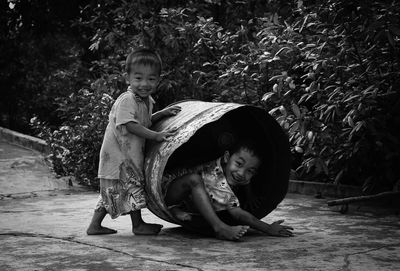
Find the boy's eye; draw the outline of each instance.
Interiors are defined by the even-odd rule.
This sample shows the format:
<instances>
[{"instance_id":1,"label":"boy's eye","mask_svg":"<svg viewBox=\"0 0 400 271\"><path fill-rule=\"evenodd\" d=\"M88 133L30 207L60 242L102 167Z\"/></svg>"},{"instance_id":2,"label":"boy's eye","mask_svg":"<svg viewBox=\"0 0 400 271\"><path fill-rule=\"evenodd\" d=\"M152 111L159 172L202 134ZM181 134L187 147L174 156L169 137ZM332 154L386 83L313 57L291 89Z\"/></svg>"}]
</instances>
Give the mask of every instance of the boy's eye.
<instances>
[{"instance_id":1,"label":"boy's eye","mask_svg":"<svg viewBox=\"0 0 400 271\"><path fill-rule=\"evenodd\" d=\"M240 162L236 162L236 166L241 166L241 163Z\"/></svg>"}]
</instances>

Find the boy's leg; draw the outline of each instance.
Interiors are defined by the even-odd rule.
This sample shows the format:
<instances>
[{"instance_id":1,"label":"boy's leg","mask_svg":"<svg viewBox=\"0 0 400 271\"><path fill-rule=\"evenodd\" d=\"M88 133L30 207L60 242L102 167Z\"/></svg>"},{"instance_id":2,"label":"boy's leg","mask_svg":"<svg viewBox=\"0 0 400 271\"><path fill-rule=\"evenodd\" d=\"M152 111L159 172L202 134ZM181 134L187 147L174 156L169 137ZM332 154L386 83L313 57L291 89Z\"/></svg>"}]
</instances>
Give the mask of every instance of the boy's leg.
<instances>
[{"instance_id":1,"label":"boy's leg","mask_svg":"<svg viewBox=\"0 0 400 271\"><path fill-rule=\"evenodd\" d=\"M141 210L138 210L130 212L130 215L132 223L132 232L136 235L154 235L158 234L163 226L159 224L153 224L144 222L141 215Z\"/></svg>"},{"instance_id":2,"label":"boy's leg","mask_svg":"<svg viewBox=\"0 0 400 271\"><path fill-rule=\"evenodd\" d=\"M196 174L187 174L172 181L167 190L165 201L168 206L178 204L187 198L189 194L191 194L195 207L211 226L215 232L218 238L230 240L238 240L247 230L249 226L230 226L221 221L216 214L213 208L200 175Z\"/></svg>"},{"instance_id":3,"label":"boy's leg","mask_svg":"<svg viewBox=\"0 0 400 271\"><path fill-rule=\"evenodd\" d=\"M105 203L104 200L102 193L100 193L99 199L97 204L90 224L86 232L89 235L111 234L113 234L117 232L118 231L105 227L104 228L101 224L103 220L107 213L106 209L104 206ZM100 179L100 190L101 192L112 182L104 179Z\"/></svg>"},{"instance_id":4,"label":"boy's leg","mask_svg":"<svg viewBox=\"0 0 400 271\"><path fill-rule=\"evenodd\" d=\"M86 232L87 232L88 235L94 235L109 234L113 234L117 232L118 231L105 227L102 226L101 223L107 213L105 208L99 208L94 211L94 213L91 222Z\"/></svg>"},{"instance_id":5,"label":"boy's leg","mask_svg":"<svg viewBox=\"0 0 400 271\"><path fill-rule=\"evenodd\" d=\"M179 207L181 206L173 206L168 208L169 210L173 215L175 217L179 220L182 221L190 221L192 219L192 215L189 213L184 211Z\"/></svg>"}]
</instances>

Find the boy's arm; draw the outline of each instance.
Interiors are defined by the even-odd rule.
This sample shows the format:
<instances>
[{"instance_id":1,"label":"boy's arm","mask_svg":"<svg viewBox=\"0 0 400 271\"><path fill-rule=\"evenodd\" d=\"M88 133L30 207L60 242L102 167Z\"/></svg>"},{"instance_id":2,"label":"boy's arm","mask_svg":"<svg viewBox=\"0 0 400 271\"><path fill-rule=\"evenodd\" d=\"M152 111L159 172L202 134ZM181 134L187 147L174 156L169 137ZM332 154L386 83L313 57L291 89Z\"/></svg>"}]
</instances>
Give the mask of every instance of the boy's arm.
<instances>
[{"instance_id":1,"label":"boy's arm","mask_svg":"<svg viewBox=\"0 0 400 271\"><path fill-rule=\"evenodd\" d=\"M172 107L168 107L162 110L158 111L153 114L152 113L151 121L154 122L155 122L162 118L170 116L174 116L178 114L181 110L181 107L179 106L170 106Z\"/></svg>"},{"instance_id":2,"label":"boy's arm","mask_svg":"<svg viewBox=\"0 0 400 271\"><path fill-rule=\"evenodd\" d=\"M158 111L152 114L151 120L152 122L156 122L160 119L164 117L164 114L162 110L160 111Z\"/></svg>"},{"instance_id":3,"label":"boy's arm","mask_svg":"<svg viewBox=\"0 0 400 271\"><path fill-rule=\"evenodd\" d=\"M160 142L168 139L168 138L176 133L176 131L157 132L149 129L139 124L132 121L125 124L127 130L131 133L136 135L136 136L151 140L156 140L154 141Z\"/></svg>"},{"instance_id":4,"label":"boy's arm","mask_svg":"<svg viewBox=\"0 0 400 271\"><path fill-rule=\"evenodd\" d=\"M286 237L293 236L293 232L289 231L294 229L292 227L280 225L283 221L282 219L271 224L266 223L260 220L255 217L250 213L238 207L235 208L229 209L228 208L228 212L237 220L242 223L251 227L252 228L273 236L281 236Z\"/></svg>"}]
</instances>

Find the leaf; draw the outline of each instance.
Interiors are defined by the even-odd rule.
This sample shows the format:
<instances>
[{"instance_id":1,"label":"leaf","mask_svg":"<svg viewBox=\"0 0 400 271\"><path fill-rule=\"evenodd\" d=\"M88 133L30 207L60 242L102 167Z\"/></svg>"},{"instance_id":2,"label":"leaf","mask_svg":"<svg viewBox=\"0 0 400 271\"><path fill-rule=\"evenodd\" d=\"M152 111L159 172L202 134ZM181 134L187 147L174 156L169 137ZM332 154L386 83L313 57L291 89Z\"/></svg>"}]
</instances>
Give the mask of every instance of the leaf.
<instances>
[{"instance_id":1,"label":"leaf","mask_svg":"<svg viewBox=\"0 0 400 271\"><path fill-rule=\"evenodd\" d=\"M281 74L280 75L276 75L270 78L269 81L278 80L276 79L280 79L285 76Z\"/></svg>"},{"instance_id":2,"label":"leaf","mask_svg":"<svg viewBox=\"0 0 400 271\"><path fill-rule=\"evenodd\" d=\"M301 113L299 107L294 103L292 103L292 110L295 115L297 118L298 119L302 118L301 117Z\"/></svg>"},{"instance_id":3,"label":"leaf","mask_svg":"<svg viewBox=\"0 0 400 271\"><path fill-rule=\"evenodd\" d=\"M279 110L279 106L277 107L276 107L272 109L268 112L271 116L272 115Z\"/></svg>"},{"instance_id":4,"label":"leaf","mask_svg":"<svg viewBox=\"0 0 400 271\"><path fill-rule=\"evenodd\" d=\"M287 112L285 107L282 105L278 107L280 108L279 109L282 115L286 117L287 116Z\"/></svg>"},{"instance_id":5,"label":"leaf","mask_svg":"<svg viewBox=\"0 0 400 271\"><path fill-rule=\"evenodd\" d=\"M285 121L286 121L286 117L281 115L282 116L280 116L277 118L276 119L277 122L281 123Z\"/></svg>"},{"instance_id":6,"label":"leaf","mask_svg":"<svg viewBox=\"0 0 400 271\"><path fill-rule=\"evenodd\" d=\"M298 130L300 126L300 121L296 121L292 123L290 127L289 132L291 134L295 133L297 130L298 132Z\"/></svg>"},{"instance_id":7,"label":"leaf","mask_svg":"<svg viewBox=\"0 0 400 271\"><path fill-rule=\"evenodd\" d=\"M304 27L305 26L309 16L311 15L307 14L300 29L299 28L299 33L301 33Z\"/></svg>"},{"instance_id":8,"label":"leaf","mask_svg":"<svg viewBox=\"0 0 400 271\"><path fill-rule=\"evenodd\" d=\"M100 39L97 40L92 44L89 46L89 50L94 51L99 49L99 47Z\"/></svg>"},{"instance_id":9,"label":"leaf","mask_svg":"<svg viewBox=\"0 0 400 271\"><path fill-rule=\"evenodd\" d=\"M343 102L348 102L357 98L360 98L360 95L354 95L344 100Z\"/></svg>"},{"instance_id":10,"label":"leaf","mask_svg":"<svg viewBox=\"0 0 400 271\"><path fill-rule=\"evenodd\" d=\"M370 93L370 90L374 89L374 87L376 86L372 85L370 86L361 92L365 95L368 94Z\"/></svg>"},{"instance_id":11,"label":"leaf","mask_svg":"<svg viewBox=\"0 0 400 271\"><path fill-rule=\"evenodd\" d=\"M338 174L336 176L334 182L334 184L338 185L339 183L340 185L340 182L344 173L344 172L343 168L342 170L340 170Z\"/></svg>"},{"instance_id":12,"label":"leaf","mask_svg":"<svg viewBox=\"0 0 400 271\"><path fill-rule=\"evenodd\" d=\"M278 84L274 84L273 87L273 92L277 93L279 89Z\"/></svg>"},{"instance_id":13,"label":"leaf","mask_svg":"<svg viewBox=\"0 0 400 271\"><path fill-rule=\"evenodd\" d=\"M268 100L273 96L276 94L273 92L268 92L264 94L261 100L263 101L267 101Z\"/></svg>"},{"instance_id":14,"label":"leaf","mask_svg":"<svg viewBox=\"0 0 400 271\"><path fill-rule=\"evenodd\" d=\"M299 153L303 153L304 151L300 146L296 146L294 147L296 152Z\"/></svg>"},{"instance_id":15,"label":"leaf","mask_svg":"<svg viewBox=\"0 0 400 271\"><path fill-rule=\"evenodd\" d=\"M281 59L280 58L279 56L275 56L271 59L268 59L266 62L270 63Z\"/></svg>"},{"instance_id":16,"label":"leaf","mask_svg":"<svg viewBox=\"0 0 400 271\"><path fill-rule=\"evenodd\" d=\"M352 118L350 117L352 116L348 116L347 119L348 124L352 127L354 127L354 122Z\"/></svg>"},{"instance_id":17,"label":"leaf","mask_svg":"<svg viewBox=\"0 0 400 271\"><path fill-rule=\"evenodd\" d=\"M284 47L280 49L275 53L274 57L276 57L282 52L285 50L290 50L292 49L288 47Z\"/></svg>"},{"instance_id":18,"label":"leaf","mask_svg":"<svg viewBox=\"0 0 400 271\"><path fill-rule=\"evenodd\" d=\"M299 104L303 102L304 101L308 100L308 99L311 95L308 93L304 94L303 94L299 100L298 102Z\"/></svg>"},{"instance_id":19,"label":"leaf","mask_svg":"<svg viewBox=\"0 0 400 271\"><path fill-rule=\"evenodd\" d=\"M334 97L341 89L341 87L336 87L334 91L327 95L329 96L328 101L331 101ZM324 89L327 90L328 90L329 86L328 88ZM334 87L335 86L331 86L329 87Z\"/></svg>"},{"instance_id":20,"label":"leaf","mask_svg":"<svg viewBox=\"0 0 400 271\"><path fill-rule=\"evenodd\" d=\"M227 94L230 90L231 89L227 89L223 91L222 91L220 95L223 96Z\"/></svg>"},{"instance_id":21,"label":"leaf","mask_svg":"<svg viewBox=\"0 0 400 271\"><path fill-rule=\"evenodd\" d=\"M309 44L308 44L304 47L307 48L311 48L316 47L316 44L311 43Z\"/></svg>"}]
</instances>

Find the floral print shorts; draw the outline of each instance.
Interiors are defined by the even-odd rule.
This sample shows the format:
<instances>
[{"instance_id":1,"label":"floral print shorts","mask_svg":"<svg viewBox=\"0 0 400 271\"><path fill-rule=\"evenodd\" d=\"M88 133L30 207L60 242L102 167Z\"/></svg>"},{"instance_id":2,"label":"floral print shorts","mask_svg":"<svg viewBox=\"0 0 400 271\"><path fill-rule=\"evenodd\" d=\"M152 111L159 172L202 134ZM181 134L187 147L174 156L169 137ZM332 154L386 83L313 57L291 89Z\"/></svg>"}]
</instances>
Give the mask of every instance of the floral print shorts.
<instances>
[{"instance_id":1,"label":"floral print shorts","mask_svg":"<svg viewBox=\"0 0 400 271\"><path fill-rule=\"evenodd\" d=\"M146 207L146 201L144 187L144 181L140 181L130 173L133 173L128 169L120 170L121 174L120 179L100 179L100 194L98 202L95 209L98 210L104 207L113 220L114 219L121 215L124 215L132 211L139 210Z\"/></svg>"}]
</instances>

